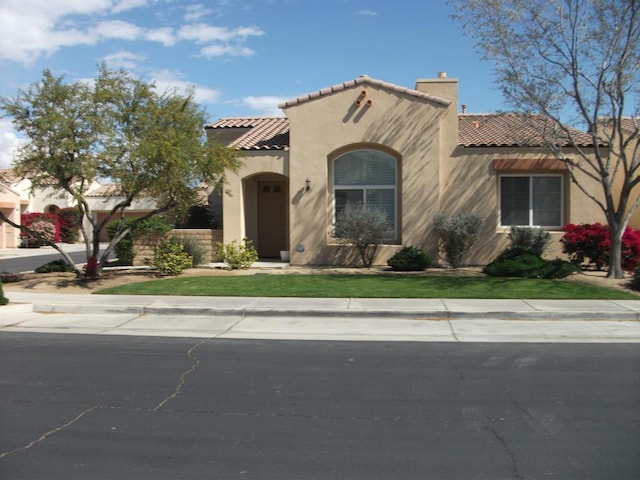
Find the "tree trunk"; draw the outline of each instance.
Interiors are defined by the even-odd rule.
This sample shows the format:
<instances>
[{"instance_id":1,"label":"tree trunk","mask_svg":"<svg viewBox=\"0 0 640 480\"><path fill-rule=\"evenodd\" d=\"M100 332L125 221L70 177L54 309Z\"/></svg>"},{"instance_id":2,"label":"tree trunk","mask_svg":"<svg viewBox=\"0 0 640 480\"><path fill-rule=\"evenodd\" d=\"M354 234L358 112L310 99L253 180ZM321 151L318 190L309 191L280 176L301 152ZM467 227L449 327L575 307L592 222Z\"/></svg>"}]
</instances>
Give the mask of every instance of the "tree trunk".
<instances>
[{"instance_id":1,"label":"tree trunk","mask_svg":"<svg viewBox=\"0 0 640 480\"><path fill-rule=\"evenodd\" d=\"M624 272L622 268L622 238L623 230L618 222L610 222L609 224L610 246L607 278L621 279L624 278Z\"/></svg>"}]
</instances>

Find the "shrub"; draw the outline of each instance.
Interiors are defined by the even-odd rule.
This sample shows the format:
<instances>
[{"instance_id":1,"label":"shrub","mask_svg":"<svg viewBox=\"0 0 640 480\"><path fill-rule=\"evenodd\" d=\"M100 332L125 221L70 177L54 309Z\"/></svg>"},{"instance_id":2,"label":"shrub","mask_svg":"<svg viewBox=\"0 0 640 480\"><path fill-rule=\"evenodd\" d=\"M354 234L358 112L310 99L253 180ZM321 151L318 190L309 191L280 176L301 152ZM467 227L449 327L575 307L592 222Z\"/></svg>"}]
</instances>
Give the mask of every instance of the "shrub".
<instances>
[{"instance_id":1,"label":"shrub","mask_svg":"<svg viewBox=\"0 0 640 480\"><path fill-rule=\"evenodd\" d=\"M74 272L74 267L67 262L63 259L58 259L49 262L38 267L34 269L34 273L41 273L64 272Z\"/></svg>"},{"instance_id":2,"label":"shrub","mask_svg":"<svg viewBox=\"0 0 640 480\"><path fill-rule=\"evenodd\" d=\"M434 223L435 230L441 240L447 261L451 267L456 268L460 265L464 256L470 249L478 238L483 221L479 216L472 214L465 214L446 216L442 214L438 214L435 218Z\"/></svg>"},{"instance_id":3,"label":"shrub","mask_svg":"<svg viewBox=\"0 0 640 480\"><path fill-rule=\"evenodd\" d=\"M509 238L511 242L511 248L518 248L531 251L535 254L541 256L551 240L550 233L544 229L512 226L509 234Z\"/></svg>"},{"instance_id":4,"label":"shrub","mask_svg":"<svg viewBox=\"0 0 640 480\"><path fill-rule=\"evenodd\" d=\"M631 287L637 290L640 290L640 265L638 265L633 271L633 273L631 281Z\"/></svg>"},{"instance_id":5,"label":"shrub","mask_svg":"<svg viewBox=\"0 0 640 480\"><path fill-rule=\"evenodd\" d=\"M393 270L404 271L419 271L428 268L432 263L430 256L423 250L419 248L411 246L404 247L390 258L387 263Z\"/></svg>"},{"instance_id":6,"label":"shrub","mask_svg":"<svg viewBox=\"0 0 640 480\"><path fill-rule=\"evenodd\" d=\"M563 278L579 270L575 265L560 259L548 261L541 258L541 256L530 250L515 247L506 249L494 260L483 268L484 273L491 276L500 277L546 278Z\"/></svg>"},{"instance_id":7,"label":"shrub","mask_svg":"<svg viewBox=\"0 0 640 480\"><path fill-rule=\"evenodd\" d=\"M0 307L1 305L5 305L10 301L4 296L3 291L2 282L0 279Z\"/></svg>"},{"instance_id":8,"label":"shrub","mask_svg":"<svg viewBox=\"0 0 640 480\"><path fill-rule=\"evenodd\" d=\"M73 207L59 209L56 214L58 219L60 231L60 241L66 243L74 243L79 239L80 217L80 213L78 209Z\"/></svg>"},{"instance_id":9,"label":"shrub","mask_svg":"<svg viewBox=\"0 0 640 480\"><path fill-rule=\"evenodd\" d=\"M154 250L153 266L157 268L158 272L163 275L179 275L184 269L192 268L193 264L192 258L188 253L184 251L182 244L166 240L159 243Z\"/></svg>"},{"instance_id":10,"label":"shrub","mask_svg":"<svg viewBox=\"0 0 640 480\"><path fill-rule=\"evenodd\" d=\"M203 247L197 239L193 237L189 236L175 236L171 238L172 242L178 243L183 246L183 250L189 254L192 258L193 262L193 266L197 266L202 265L205 261L205 251Z\"/></svg>"},{"instance_id":11,"label":"shrub","mask_svg":"<svg viewBox=\"0 0 640 480\"><path fill-rule=\"evenodd\" d=\"M568 255L571 262L576 264L589 263L599 270L607 264L609 259L610 239L608 226L598 223L592 224L568 224L563 228L564 234L560 240L564 252ZM622 237L622 268L626 271L633 271L640 262L640 230L627 227Z\"/></svg>"},{"instance_id":12,"label":"shrub","mask_svg":"<svg viewBox=\"0 0 640 480\"><path fill-rule=\"evenodd\" d=\"M258 260L258 254L250 240L244 237L240 245L235 239L230 243L227 244L217 243L216 255L219 259L232 269L249 268L254 262Z\"/></svg>"},{"instance_id":13,"label":"shrub","mask_svg":"<svg viewBox=\"0 0 640 480\"><path fill-rule=\"evenodd\" d=\"M386 213L380 209L372 207L367 207L361 203L356 204L347 204L343 210L337 215L335 227L332 236L354 246L359 255L362 264L366 267L370 267L375 257L378 247L384 240L389 238L392 234L392 230L388 223Z\"/></svg>"},{"instance_id":14,"label":"shrub","mask_svg":"<svg viewBox=\"0 0 640 480\"><path fill-rule=\"evenodd\" d=\"M114 247L114 252L120 264L131 265L135 257L135 251L133 247L134 237L140 236L145 234L162 233L169 231L172 228L163 218L154 216L142 221L135 226L133 230L123 237ZM107 226L107 232L110 240L115 237L119 227L119 220L111 221ZM124 228L129 227L136 219L129 218L124 220Z\"/></svg>"},{"instance_id":15,"label":"shrub","mask_svg":"<svg viewBox=\"0 0 640 480\"><path fill-rule=\"evenodd\" d=\"M45 213L33 212L35 213L26 213L21 215L21 225L29 228L35 232L41 235L47 240L51 242L60 242L60 234L59 223L56 215ZM41 246L45 244L44 242L26 232L21 231L20 235L24 240L26 246Z\"/></svg>"}]
</instances>

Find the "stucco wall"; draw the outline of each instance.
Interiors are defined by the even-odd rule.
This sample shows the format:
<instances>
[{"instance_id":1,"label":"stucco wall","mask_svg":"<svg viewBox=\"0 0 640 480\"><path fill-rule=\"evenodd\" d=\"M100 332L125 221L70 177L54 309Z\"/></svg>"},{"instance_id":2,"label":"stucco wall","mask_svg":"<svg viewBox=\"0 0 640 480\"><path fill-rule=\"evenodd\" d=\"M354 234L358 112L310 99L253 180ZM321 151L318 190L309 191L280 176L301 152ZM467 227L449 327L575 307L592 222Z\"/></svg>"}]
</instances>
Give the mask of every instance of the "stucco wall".
<instances>
[{"instance_id":1,"label":"stucco wall","mask_svg":"<svg viewBox=\"0 0 640 480\"><path fill-rule=\"evenodd\" d=\"M361 85L333 94L328 94L320 99L287 108L286 113L291 123L290 138L291 151L290 188L292 202L290 212L290 247L292 264L342 264L352 262L350 249L338 244L330 235L333 206L331 162L337 156L350 150L365 148L378 149L398 159L399 192L398 201L399 234L396 242L381 247L374 263L382 264L404 244L426 247L430 244L426 221L430 213L437 212L441 123L448 109L437 103L368 85L362 89ZM371 106L354 105L364 89L366 100L371 100ZM311 181L310 190L305 192L304 185L307 178Z\"/></svg>"}]
</instances>

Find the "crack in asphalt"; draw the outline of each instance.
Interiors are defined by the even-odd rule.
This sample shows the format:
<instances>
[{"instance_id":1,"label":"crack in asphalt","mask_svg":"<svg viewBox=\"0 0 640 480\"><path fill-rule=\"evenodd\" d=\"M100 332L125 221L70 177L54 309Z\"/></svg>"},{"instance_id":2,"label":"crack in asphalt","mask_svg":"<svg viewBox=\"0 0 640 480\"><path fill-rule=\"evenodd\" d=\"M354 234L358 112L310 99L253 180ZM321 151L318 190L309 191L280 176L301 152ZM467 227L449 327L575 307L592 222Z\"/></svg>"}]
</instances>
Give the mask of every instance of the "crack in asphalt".
<instances>
[{"instance_id":1,"label":"crack in asphalt","mask_svg":"<svg viewBox=\"0 0 640 480\"><path fill-rule=\"evenodd\" d=\"M64 424L54 428L48 431L41 435L37 438L26 445L10 450L0 453L0 460L3 458L21 451L27 450L31 448L35 445L45 440L50 436L55 434L73 425L79 421L83 417L93 411L99 408L96 404L82 411L75 417L71 420Z\"/></svg>"},{"instance_id":2,"label":"crack in asphalt","mask_svg":"<svg viewBox=\"0 0 640 480\"><path fill-rule=\"evenodd\" d=\"M510 461L513 475L515 479L525 480L525 478L519 471L517 461L514 452L510 448L505 439L493 428L488 424L489 419L487 416L484 427L487 431L491 433L498 442L503 448L507 455Z\"/></svg>"}]
</instances>

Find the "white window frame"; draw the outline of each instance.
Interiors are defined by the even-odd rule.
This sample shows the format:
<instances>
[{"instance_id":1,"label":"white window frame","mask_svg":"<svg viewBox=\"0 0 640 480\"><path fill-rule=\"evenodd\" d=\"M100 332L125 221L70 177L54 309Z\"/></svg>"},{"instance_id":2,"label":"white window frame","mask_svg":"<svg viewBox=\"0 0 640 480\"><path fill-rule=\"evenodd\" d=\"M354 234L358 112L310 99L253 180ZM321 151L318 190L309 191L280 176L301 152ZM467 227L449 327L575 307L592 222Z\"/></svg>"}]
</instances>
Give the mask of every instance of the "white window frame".
<instances>
[{"instance_id":1,"label":"white window frame","mask_svg":"<svg viewBox=\"0 0 640 480\"><path fill-rule=\"evenodd\" d=\"M367 190L390 190L393 192L394 206L394 219L392 227L393 231L390 240L397 238L398 212L398 160L391 155L379 150L362 148L362 149L352 150L340 155L332 160L332 221L335 226L336 220L336 190L347 190L362 191L364 205L367 205ZM366 185L351 184L347 185L341 185L336 183L336 173L335 162L347 155L354 153L364 151L373 152L384 155L394 161L394 173L395 181L393 185L376 185L372 184Z\"/></svg>"},{"instance_id":2,"label":"white window frame","mask_svg":"<svg viewBox=\"0 0 640 480\"><path fill-rule=\"evenodd\" d=\"M514 174L500 174L498 177L498 200L499 222L499 226L504 228L513 226L510 224L504 224L502 221L502 179L508 177L525 178L529 178L529 197L528 201L529 223L525 225L514 225L522 227L535 227L551 229L557 229L562 228L565 223L565 178L563 174ZM555 177L560 179L560 202L558 206L560 210L560 225L538 225L533 223L533 215L534 209L532 208L533 204L533 178L538 178L541 177Z\"/></svg>"}]
</instances>

